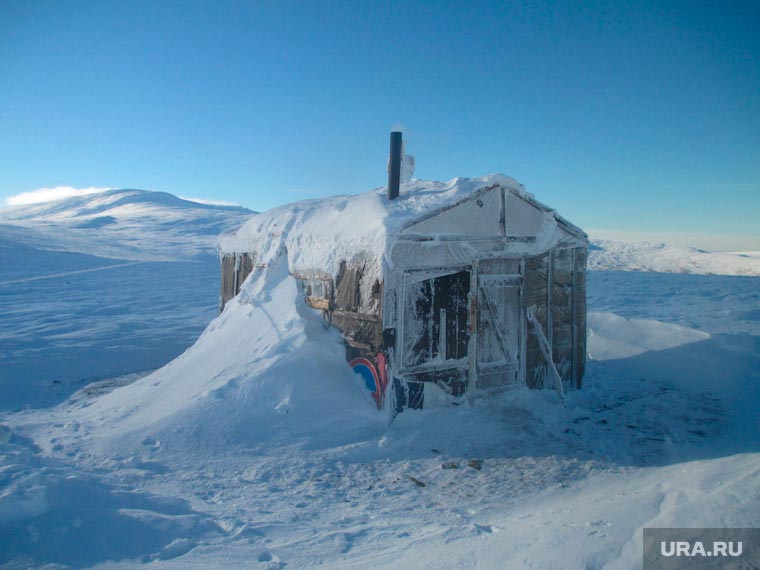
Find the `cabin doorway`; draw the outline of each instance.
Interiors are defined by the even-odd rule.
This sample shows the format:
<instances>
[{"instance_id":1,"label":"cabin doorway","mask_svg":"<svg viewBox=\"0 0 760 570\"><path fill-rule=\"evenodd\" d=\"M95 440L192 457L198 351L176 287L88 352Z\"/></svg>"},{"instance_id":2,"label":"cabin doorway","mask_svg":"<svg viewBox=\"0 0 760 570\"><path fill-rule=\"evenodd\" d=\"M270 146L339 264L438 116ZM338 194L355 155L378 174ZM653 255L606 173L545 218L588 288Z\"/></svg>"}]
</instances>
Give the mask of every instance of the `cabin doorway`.
<instances>
[{"instance_id":1,"label":"cabin doorway","mask_svg":"<svg viewBox=\"0 0 760 570\"><path fill-rule=\"evenodd\" d=\"M406 272L404 280L400 353L400 372L409 382L409 392L406 405L411 408L423 407L423 402L431 402L445 394L456 397L462 396L466 392L469 364L468 349L470 342L470 333L468 325L471 276L470 267Z\"/></svg>"},{"instance_id":2,"label":"cabin doorway","mask_svg":"<svg viewBox=\"0 0 760 570\"><path fill-rule=\"evenodd\" d=\"M487 259L476 262L477 294L477 315L475 351L476 384L478 389L486 389L519 384L524 376L522 369L523 340L525 335L522 305L522 292L523 280L521 259Z\"/></svg>"},{"instance_id":3,"label":"cabin doorway","mask_svg":"<svg viewBox=\"0 0 760 570\"><path fill-rule=\"evenodd\" d=\"M469 333L467 327L470 280L470 272L465 270L455 271L443 271L436 272L411 272L406 275L404 291L404 318L402 352L403 369L407 372L420 372L451 368L467 368L467 352Z\"/></svg>"}]
</instances>

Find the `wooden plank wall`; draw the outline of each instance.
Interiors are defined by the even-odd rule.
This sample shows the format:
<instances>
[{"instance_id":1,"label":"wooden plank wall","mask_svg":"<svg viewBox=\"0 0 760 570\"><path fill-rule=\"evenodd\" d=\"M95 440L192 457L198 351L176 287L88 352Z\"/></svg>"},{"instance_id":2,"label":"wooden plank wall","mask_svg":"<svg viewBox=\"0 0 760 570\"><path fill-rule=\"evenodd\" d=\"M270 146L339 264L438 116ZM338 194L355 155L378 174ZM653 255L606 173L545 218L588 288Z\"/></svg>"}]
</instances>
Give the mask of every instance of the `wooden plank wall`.
<instances>
[{"instance_id":1,"label":"wooden plank wall","mask_svg":"<svg viewBox=\"0 0 760 570\"><path fill-rule=\"evenodd\" d=\"M254 260L253 254L228 254L223 256L221 262L221 281L220 285L221 307L223 310L224 305L238 294L243 283L253 269Z\"/></svg>"},{"instance_id":2,"label":"wooden plank wall","mask_svg":"<svg viewBox=\"0 0 760 570\"><path fill-rule=\"evenodd\" d=\"M363 281L374 278L366 271L366 266L362 264L350 265L345 262L341 263L337 277L324 276L312 277L295 275L303 281L308 304L322 312L323 317L336 327L343 333L347 346L347 357L349 361L359 356L374 358L382 348L382 330L381 307L382 285L377 279L369 286ZM370 291L368 299L363 298L363 291ZM319 297L313 293L320 291ZM314 281L323 281L316 285Z\"/></svg>"},{"instance_id":3,"label":"wooden plank wall","mask_svg":"<svg viewBox=\"0 0 760 570\"><path fill-rule=\"evenodd\" d=\"M586 265L587 253L584 248L558 248L543 255L527 259L523 294L525 307L536 306L535 313L552 348L552 357L566 386L580 388L585 370L586 336ZM546 374L546 365L539 349L535 335L529 331L526 346L526 384L531 388L541 387Z\"/></svg>"}]
</instances>

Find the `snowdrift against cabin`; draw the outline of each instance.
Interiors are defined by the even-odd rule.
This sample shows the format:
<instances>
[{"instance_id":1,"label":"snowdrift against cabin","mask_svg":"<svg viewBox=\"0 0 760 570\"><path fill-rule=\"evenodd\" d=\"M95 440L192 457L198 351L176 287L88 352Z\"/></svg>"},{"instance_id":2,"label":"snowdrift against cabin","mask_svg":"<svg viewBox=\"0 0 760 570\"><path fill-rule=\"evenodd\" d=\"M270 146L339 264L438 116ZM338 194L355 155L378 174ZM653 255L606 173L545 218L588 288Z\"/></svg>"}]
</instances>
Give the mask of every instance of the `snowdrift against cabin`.
<instances>
[{"instance_id":1,"label":"snowdrift against cabin","mask_svg":"<svg viewBox=\"0 0 760 570\"><path fill-rule=\"evenodd\" d=\"M302 201L253 216L237 231L220 236L218 243L222 266L221 307L241 292L243 281L264 279L265 268L281 255L286 256L289 273L301 281L306 302L343 333L348 362L361 375L379 407L388 404L394 414L406 408L432 407L464 398L472 399L477 392L516 385L554 386L561 395L565 388L581 386L585 363L586 312L585 277L588 242L586 234L533 197L516 180L499 174L475 179L457 178L445 183L413 179L401 185L400 197L389 201L383 187L363 194Z\"/></svg>"}]
</instances>

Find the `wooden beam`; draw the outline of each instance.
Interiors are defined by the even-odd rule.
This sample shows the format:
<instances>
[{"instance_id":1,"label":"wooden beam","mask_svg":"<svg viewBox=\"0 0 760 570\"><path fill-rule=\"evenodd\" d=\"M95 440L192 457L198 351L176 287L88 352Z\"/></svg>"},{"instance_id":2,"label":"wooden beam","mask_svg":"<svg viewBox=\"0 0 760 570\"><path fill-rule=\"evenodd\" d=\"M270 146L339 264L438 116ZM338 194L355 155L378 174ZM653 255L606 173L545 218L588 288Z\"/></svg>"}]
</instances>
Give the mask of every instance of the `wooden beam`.
<instances>
[{"instance_id":1,"label":"wooden beam","mask_svg":"<svg viewBox=\"0 0 760 570\"><path fill-rule=\"evenodd\" d=\"M333 316L335 316L348 319L365 321L375 323L380 323L380 317L377 315L372 315L348 311L338 310L337 309L332 312Z\"/></svg>"},{"instance_id":2,"label":"wooden beam","mask_svg":"<svg viewBox=\"0 0 760 570\"><path fill-rule=\"evenodd\" d=\"M328 299L317 297L306 297L306 301L308 305L315 309L324 310L329 310L329 306L330 304Z\"/></svg>"}]
</instances>

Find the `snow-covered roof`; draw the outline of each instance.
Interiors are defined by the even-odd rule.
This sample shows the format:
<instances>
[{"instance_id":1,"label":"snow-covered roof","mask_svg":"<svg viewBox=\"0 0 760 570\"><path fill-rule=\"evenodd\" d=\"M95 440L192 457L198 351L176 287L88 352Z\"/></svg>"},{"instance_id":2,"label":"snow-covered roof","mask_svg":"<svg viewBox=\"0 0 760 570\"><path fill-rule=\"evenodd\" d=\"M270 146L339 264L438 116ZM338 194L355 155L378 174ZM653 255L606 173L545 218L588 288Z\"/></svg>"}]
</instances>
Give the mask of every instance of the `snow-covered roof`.
<instances>
[{"instance_id":1,"label":"snow-covered roof","mask_svg":"<svg viewBox=\"0 0 760 570\"><path fill-rule=\"evenodd\" d=\"M346 195L307 200L286 205L253 216L237 231L221 235L216 243L221 254L253 253L259 258L273 237L282 237L288 252L289 265L292 271L317 271L336 275L341 261L354 261L363 257L377 260L387 253L391 238L410 225L462 201L487 188L503 187L528 200L536 206L552 214L561 223L585 238L583 232L559 217L549 208L539 203L513 178L500 174L476 178L456 178L446 182L441 182L413 179L401 186L400 197L388 201L384 187L355 195Z\"/></svg>"}]
</instances>

